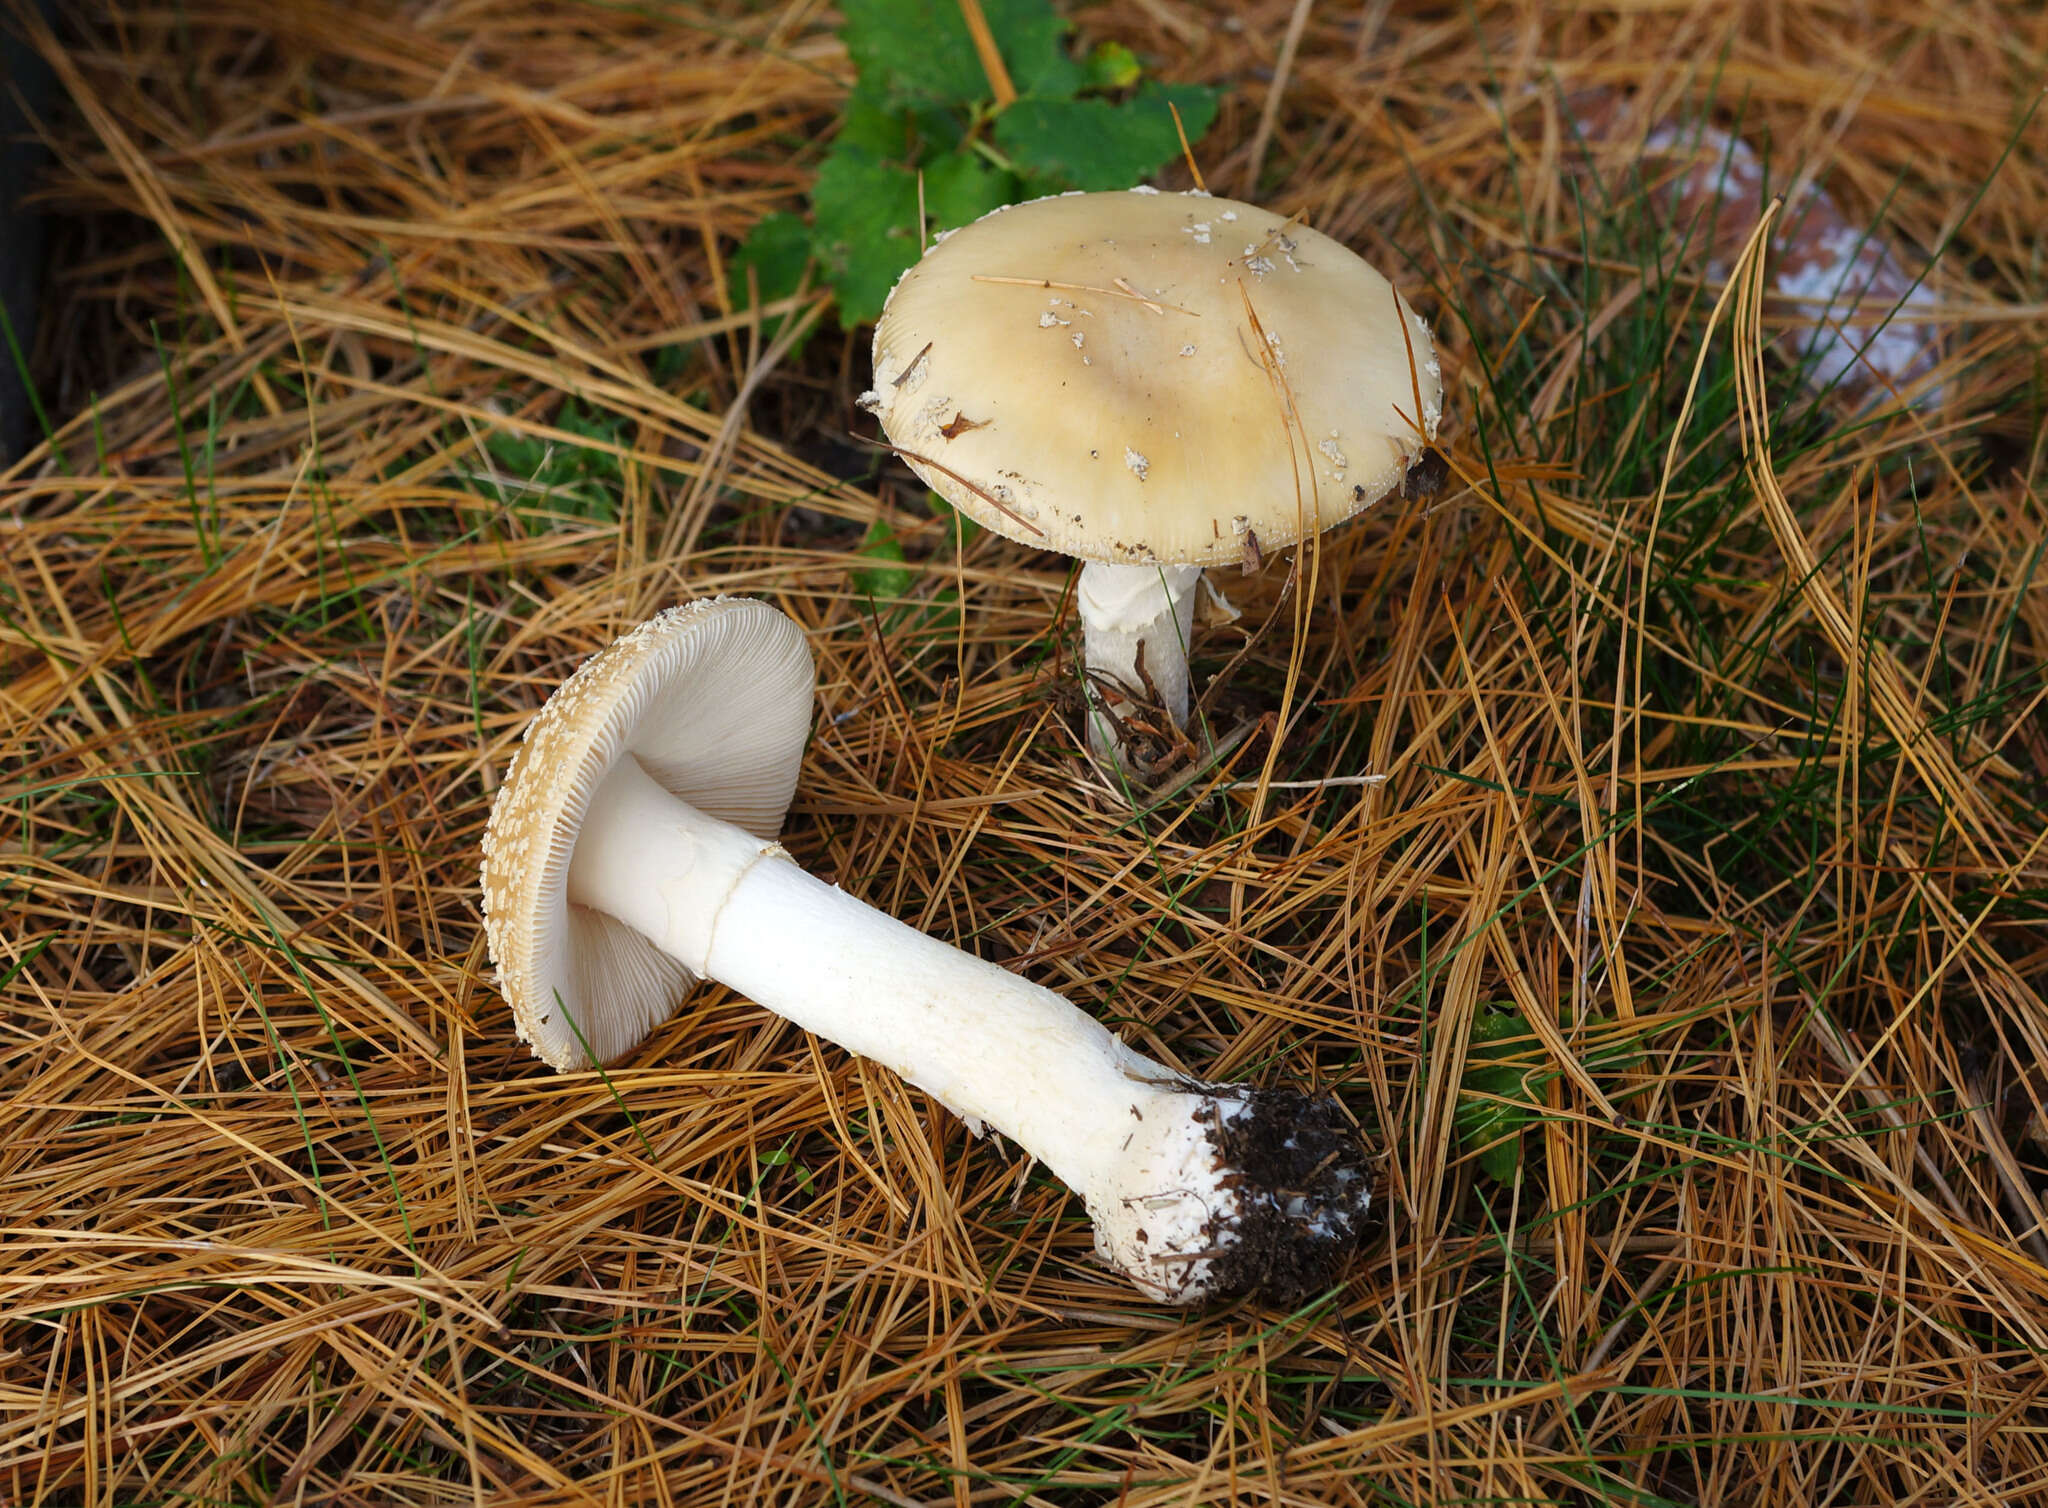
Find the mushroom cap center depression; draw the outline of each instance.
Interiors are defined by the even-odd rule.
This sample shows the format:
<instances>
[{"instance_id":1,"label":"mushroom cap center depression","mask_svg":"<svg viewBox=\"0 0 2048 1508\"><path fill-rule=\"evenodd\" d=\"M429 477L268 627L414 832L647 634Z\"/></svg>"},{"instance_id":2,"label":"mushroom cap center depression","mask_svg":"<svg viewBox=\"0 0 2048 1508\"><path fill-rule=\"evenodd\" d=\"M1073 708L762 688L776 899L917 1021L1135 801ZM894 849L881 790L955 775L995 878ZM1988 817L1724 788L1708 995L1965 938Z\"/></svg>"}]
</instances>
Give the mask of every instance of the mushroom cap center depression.
<instances>
[{"instance_id":1,"label":"mushroom cap center depression","mask_svg":"<svg viewBox=\"0 0 2048 1508\"><path fill-rule=\"evenodd\" d=\"M1266 209L1204 195L1134 192L1059 196L1001 210L945 238L903 276L876 329L871 407L921 477L980 524L1024 542L1103 562L1223 564L1242 560L1248 532L1262 548L1283 547L1348 518L1395 488L1438 424L1441 376L1428 329L1379 273L1339 242Z\"/></svg>"}]
</instances>

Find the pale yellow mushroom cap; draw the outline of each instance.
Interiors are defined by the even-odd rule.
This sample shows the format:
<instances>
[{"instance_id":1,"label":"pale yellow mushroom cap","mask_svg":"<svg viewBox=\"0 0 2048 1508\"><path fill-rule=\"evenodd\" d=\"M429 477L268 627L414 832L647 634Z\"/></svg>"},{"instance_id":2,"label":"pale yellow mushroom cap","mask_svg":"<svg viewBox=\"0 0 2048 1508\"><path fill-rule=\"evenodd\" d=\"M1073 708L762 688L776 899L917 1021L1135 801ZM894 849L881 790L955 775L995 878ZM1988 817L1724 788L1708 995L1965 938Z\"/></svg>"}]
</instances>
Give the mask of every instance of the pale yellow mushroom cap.
<instances>
[{"instance_id":1,"label":"pale yellow mushroom cap","mask_svg":"<svg viewBox=\"0 0 2048 1508\"><path fill-rule=\"evenodd\" d=\"M1380 273L1339 242L1271 211L1218 197L1143 191L1062 195L1000 210L944 238L904 275L887 303L873 339L874 389L862 398L919 476L976 522L1011 538L1089 560L1216 565L1242 559L1248 530L1262 548L1283 547L1349 518L1395 489L1436 431L1443 399L1439 365L1427 327Z\"/></svg>"},{"instance_id":2,"label":"pale yellow mushroom cap","mask_svg":"<svg viewBox=\"0 0 2048 1508\"><path fill-rule=\"evenodd\" d=\"M625 923L567 901L568 866L589 800L615 761L631 755L670 793L765 840L776 837L793 794L813 707L815 669L801 629L767 603L715 597L673 607L626 634L580 666L535 717L497 795L483 840L482 890L487 942L521 1039L558 1070L608 1061L636 1045L670 1013L695 979Z\"/></svg>"}]
</instances>

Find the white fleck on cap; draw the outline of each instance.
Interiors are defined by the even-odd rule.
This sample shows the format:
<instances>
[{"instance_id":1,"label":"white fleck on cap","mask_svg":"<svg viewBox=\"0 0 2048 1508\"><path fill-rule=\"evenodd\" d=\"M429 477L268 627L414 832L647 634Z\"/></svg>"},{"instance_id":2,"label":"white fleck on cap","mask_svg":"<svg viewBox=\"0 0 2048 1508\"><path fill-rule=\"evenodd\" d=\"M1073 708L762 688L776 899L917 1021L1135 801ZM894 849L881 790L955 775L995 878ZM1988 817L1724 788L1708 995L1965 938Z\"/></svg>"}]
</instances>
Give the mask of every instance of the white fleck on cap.
<instances>
[{"instance_id":1,"label":"white fleck on cap","mask_svg":"<svg viewBox=\"0 0 2048 1508\"><path fill-rule=\"evenodd\" d=\"M1339 242L1266 209L1206 196L1126 192L1054 196L983 218L933 248L897 283L874 333L874 390L865 401L911 466L935 490L983 526L1021 541L1094 561L1214 565L1240 560L1244 540L1231 521L1244 514L1263 547L1279 548L1347 519L1395 489L1436 432L1442 405L1441 371L1427 327L1383 276ZM1191 233L1228 220L1228 237Z\"/></svg>"},{"instance_id":2,"label":"white fleck on cap","mask_svg":"<svg viewBox=\"0 0 2048 1508\"><path fill-rule=\"evenodd\" d=\"M553 695L529 727L496 799L483 840L482 889L487 942L521 1039L561 1071L613 1059L645 1038L695 982L689 972L624 923L567 900L569 862L591 796L618 759L632 757L670 793L765 840L776 837L794 790L814 700L814 664L802 630L765 602L724 597L694 601L662 612L586 661Z\"/></svg>"}]
</instances>

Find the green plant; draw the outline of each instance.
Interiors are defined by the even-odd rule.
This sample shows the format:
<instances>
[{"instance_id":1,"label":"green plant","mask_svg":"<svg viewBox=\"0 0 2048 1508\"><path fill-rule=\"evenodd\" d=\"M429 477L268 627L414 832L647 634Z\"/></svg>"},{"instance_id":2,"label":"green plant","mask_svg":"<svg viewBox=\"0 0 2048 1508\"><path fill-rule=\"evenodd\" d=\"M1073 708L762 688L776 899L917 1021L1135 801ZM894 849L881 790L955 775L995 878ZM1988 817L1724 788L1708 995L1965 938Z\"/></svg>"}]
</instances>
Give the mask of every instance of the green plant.
<instances>
[{"instance_id":1,"label":"green plant","mask_svg":"<svg viewBox=\"0 0 2048 1508\"><path fill-rule=\"evenodd\" d=\"M817 169L809 220L786 212L759 221L733 261L735 277L765 301L795 292L812 257L847 329L874 320L895 280L917 259L925 232L957 227L1005 204L1070 189L1125 189L1155 172L1181 150L1173 114L1177 110L1191 143L1206 131L1216 112L1215 90L1144 79L1138 58L1118 43L1102 42L1081 62L1069 55L1066 23L1045 0L978 0L1014 98L999 100L957 0L845 0L843 36L857 72L837 134Z\"/></svg>"},{"instance_id":2,"label":"green plant","mask_svg":"<svg viewBox=\"0 0 2048 1508\"><path fill-rule=\"evenodd\" d=\"M483 441L496 471L479 478L480 484L495 492L510 492L510 500L521 513L536 516L548 514L614 522L620 493L620 450L630 448L633 424L629 417L596 409L571 396L563 401L552 419L554 428L599 442L592 446L582 446L509 430L489 430Z\"/></svg>"},{"instance_id":3,"label":"green plant","mask_svg":"<svg viewBox=\"0 0 2048 1508\"><path fill-rule=\"evenodd\" d=\"M883 517L877 516L870 524L856 554L870 563L851 572L852 587L865 598L893 637L913 651L933 633L949 634L959 625L958 588L942 585L924 601L918 589L923 570L910 564L899 534ZM935 493L924 493L925 504L944 527L948 545L945 553L958 556L981 529Z\"/></svg>"},{"instance_id":4,"label":"green plant","mask_svg":"<svg viewBox=\"0 0 2048 1508\"><path fill-rule=\"evenodd\" d=\"M1511 1183L1520 1171L1522 1130L1537 1119L1537 1091L1531 1081L1541 1072L1533 1062L1515 1061L1533 1037L1519 1010L1511 1004L1481 1003L1476 1010L1455 1122L1461 1143L1468 1152L1476 1152L1481 1170L1499 1182Z\"/></svg>"}]
</instances>

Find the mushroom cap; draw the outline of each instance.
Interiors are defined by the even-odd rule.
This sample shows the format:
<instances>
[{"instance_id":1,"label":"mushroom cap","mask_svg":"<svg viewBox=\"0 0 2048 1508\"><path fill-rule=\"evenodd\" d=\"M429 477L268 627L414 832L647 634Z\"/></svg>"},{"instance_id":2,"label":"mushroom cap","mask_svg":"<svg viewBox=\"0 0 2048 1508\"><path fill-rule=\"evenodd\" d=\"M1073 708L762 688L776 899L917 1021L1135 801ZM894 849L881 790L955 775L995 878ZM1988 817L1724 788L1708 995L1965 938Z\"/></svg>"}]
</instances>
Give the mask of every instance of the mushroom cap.
<instances>
[{"instance_id":1,"label":"mushroom cap","mask_svg":"<svg viewBox=\"0 0 2048 1508\"><path fill-rule=\"evenodd\" d=\"M613 764L630 754L669 793L764 840L776 837L794 790L814 704L814 669L808 643L797 625L765 602L720 596L672 607L639 626L584 662L549 700L529 726L497 796L483 839L482 889L487 943L521 1039L558 1071L611 1060L645 1039L696 980L629 925L567 899L569 862L591 797Z\"/></svg>"},{"instance_id":2,"label":"mushroom cap","mask_svg":"<svg viewBox=\"0 0 2048 1508\"><path fill-rule=\"evenodd\" d=\"M1204 194L1142 191L1061 195L999 210L939 241L898 282L876 327L873 390L862 398L911 466L935 490L982 526L1029 544L1109 563L1219 564L1244 559L1247 530L1262 548L1284 547L1349 518L1396 488L1436 432L1443 397L1439 364L1427 327L1380 273L1339 242L1266 209Z\"/></svg>"}]
</instances>

